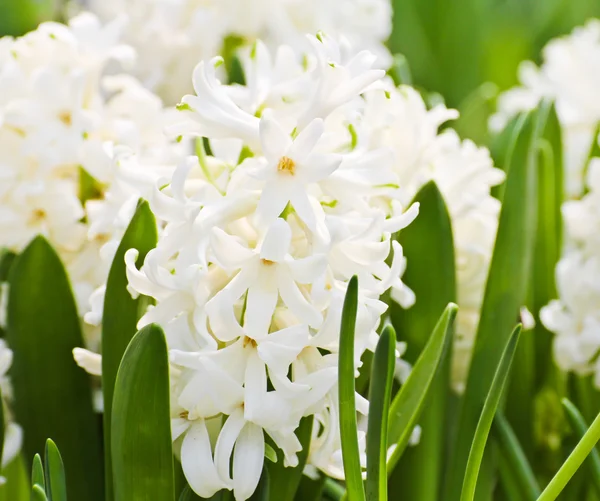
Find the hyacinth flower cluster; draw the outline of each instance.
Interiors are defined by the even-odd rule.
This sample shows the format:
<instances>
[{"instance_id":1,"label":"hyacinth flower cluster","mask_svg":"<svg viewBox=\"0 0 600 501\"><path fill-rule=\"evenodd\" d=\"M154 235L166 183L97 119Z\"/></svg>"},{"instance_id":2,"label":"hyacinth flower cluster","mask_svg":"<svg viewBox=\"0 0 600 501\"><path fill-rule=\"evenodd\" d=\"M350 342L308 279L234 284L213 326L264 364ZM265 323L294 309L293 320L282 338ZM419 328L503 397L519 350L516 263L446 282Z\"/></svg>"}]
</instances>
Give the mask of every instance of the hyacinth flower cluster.
<instances>
[{"instance_id":1,"label":"hyacinth flower cluster","mask_svg":"<svg viewBox=\"0 0 600 501\"><path fill-rule=\"evenodd\" d=\"M584 376L592 375L595 387L600 388L600 363L597 352L600 348L600 290L598 286L600 275L600 262L598 232L600 225L600 159L594 158L590 163L586 181L587 192L581 199L564 202L562 209L568 239L567 248L556 268L556 277L559 299L551 301L541 312L541 319L545 326L556 335L554 339L554 360L561 370Z\"/></svg>"},{"instance_id":2,"label":"hyacinth flower cluster","mask_svg":"<svg viewBox=\"0 0 600 501\"><path fill-rule=\"evenodd\" d=\"M391 4L389 0L331 0L319 1L279 0L273 1L257 0L250 2L243 0L149 0L93 0L83 2L84 8L89 9L105 21L111 21L117 17L129 19L125 40L139 53L135 73L147 87L153 89L170 104L175 104L185 93L190 92L190 75L198 61L222 54L230 58L236 48L250 46L259 38L273 51L282 44L304 53L309 47L304 34L324 31L332 36L345 36L357 50L367 49L378 55L377 68L388 68L391 64L391 56L384 44L391 32Z\"/></svg>"},{"instance_id":3,"label":"hyacinth flower cluster","mask_svg":"<svg viewBox=\"0 0 600 501\"><path fill-rule=\"evenodd\" d=\"M85 319L87 347L98 350L104 286L115 250L133 214L139 197L151 191L155 179L172 169L170 165L180 147L167 140L162 132L168 116L160 100L131 76L124 74L105 75L106 65L131 62L134 55L133 49L118 42L123 23L118 21L103 26L91 13L72 18L68 26L56 23L44 23L36 30L19 39L2 38L0 43L0 174L3 183L0 192L0 244L6 252L19 254L36 234L45 236L64 262L69 274L81 319ZM6 377L13 356L10 348L3 342L0 348L1 370L5 397L11 397L10 383ZM7 462L18 452L21 437L17 426L12 422L7 429L7 445L4 457ZM2 326L6 320L7 284L2 284Z\"/></svg>"},{"instance_id":4,"label":"hyacinth flower cluster","mask_svg":"<svg viewBox=\"0 0 600 501\"><path fill-rule=\"evenodd\" d=\"M337 393L337 358L342 305L348 281L356 273L361 287L355 350L357 371L363 353L374 348L381 319L388 306L379 298L390 288L393 300L409 308L416 298L400 279L406 265L400 245L391 238L417 216L418 207L409 203L422 184L434 178L450 201L449 205L464 250L458 257L465 278L462 296L476 317L486 273L479 268L491 253L498 208L489 195L489 187L502 181L504 175L493 168L487 151L460 141L452 130L438 135L439 125L456 114L442 107L428 111L418 93L407 87L396 88L374 65L377 57L365 51L355 54L325 35L308 38L313 52L303 56L284 46L273 59L265 45L257 42L244 56L246 85L222 85L216 75L221 58L199 63L192 76L196 95L185 96L178 107L183 121L170 129L181 141L196 137L197 154L180 163L171 179L160 179L150 200L153 212L165 226L157 247L148 254L140 271L135 266L137 252L131 249L126 256L130 292L153 297L157 301L137 326L157 323L164 328L172 355L172 426L186 478L196 493L206 498L221 489L233 489L237 499L247 499L257 486L262 469L266 433L284 453L286 465L295 466L301 446L294 433L303 417L314 416L316 424L308 459L308 471L317 468L336 478L343 478ZM357 394L359 412L366 416L369 403ZM464 169L464 176L455 177L458 168Z\"/></svg>"}]
</instances>

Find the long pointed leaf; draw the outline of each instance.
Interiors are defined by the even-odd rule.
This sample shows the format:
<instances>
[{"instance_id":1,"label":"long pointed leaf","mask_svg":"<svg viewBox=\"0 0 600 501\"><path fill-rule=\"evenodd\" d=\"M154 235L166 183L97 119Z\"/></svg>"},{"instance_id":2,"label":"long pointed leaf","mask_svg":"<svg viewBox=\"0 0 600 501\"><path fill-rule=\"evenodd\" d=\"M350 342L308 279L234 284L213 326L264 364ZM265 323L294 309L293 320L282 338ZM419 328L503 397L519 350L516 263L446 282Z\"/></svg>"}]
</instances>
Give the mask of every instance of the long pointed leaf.
<instances>
[{"instance_id":1,"label":"long pointed leaf","mask_svg":"<svg viewBox=\"0 0 600 501\"><path fill-rule=\"evenodd\" d=\"M56 253L43 237L36 237L16 260L10 270L7 333L7 341L15 353L11 371L15 397L14 406L17 421L24 429L23 449L28 463L32 461L35 454L44 451L46 439L51 436L60 448L68 474L67 488L70 499L103 500L101 442L96 415L93 410L89 376L75 364L72 354L73 348L82 346L83 342L75 303L65 270Z\"/></svg>"},{"instance_id":2,"label":"long pointed leaf","mask_svg":"<svg viewBox=\"0 0 600 501\"><path fill-rule=\"evenodd\" d=\"M31 496L31 501L49 501L45 493L40 486L36 484L32 487Z\"/></svg>"},{"instance_id":3,"label":"long pointed leaf","mask_svg":"<svg viewBox=\"0 0 600 501\"><path fill-rule=\"evenodd\" d=\"M141 265L148 251L156 246L157 238L157 228L155 219L146 201L141 201L132 219L115 254L108 277L104 304L102 334L102 380L104 403L104 441L106 450L110 450L111 438L111 418L115 380L120 362L127 347L137 330L137 323L148 301L143 297L133 299L127 289L127 280L124 259L125 252L133 247L139 251L137 266ZM105 465L106 501L113 500L112 475L112 454L105 454Z\"/></svg>"},{"instance_id":4,"label":"long pointed leaf","mask_svg":"<svg viewBox=\"0 0 600 501\"><path fill-rule=\"evenodd\" d=\"M113 405L111 450L113 467L114 493L116 501L149 501L158 500L165 501L174 500L174 475L171 443L168 362L167 346L162 330L157 325L149 325L138 332L131 342L125 353L117 375Z\"/></svg>"},{"instance_id":5,"label":"long pointed leaf","mask_svg":"<svg viewBox=\"0 0 600 501\"><path fill-rule=\"evenodd\" d=\"M36 454L34 457L32 465L31 484L34 485L39 485L45 492L46 488L46 485L44 469L40 455Z\"/></svg>"},{"instance_id":6,"label":"long pointed leaf","mask_svg":"<svg viewBox=\"0 0 600 501\"><path fill-rule=\"evenodd\" d=\"M489 394L486 398L483 409L476 430L470 451L464 478L461 496L461 501L473 501L475 494L479 472L483 458L489 432L507 380L518 343L521 330L521 326L518 326L513 332L503 353L492 382Z\"/></svg>"},{"instance_id":7,"label":"long pointed leaf","mask_svg":"<svg viewBox=\"0 0 600 501\"><path fill-rule=\"evenodd\" d=\"M388 438L388 444L395 447L388 461L388 474L393 471L407 444L413 429L416 424L424 405L438 366L443 357L448 338L451 334L451 328L457 313L457 305L449 304L432 333L429 341L407 379L393 400L390 411Z\"/></svg>"},{"instance_id":8,"label":"long pointed leaf","mask_svg":"<svg viewBox=\"0 0 600 501\"><path fill-rule=\"evenodd\" d=\"M497 440L501 455L505 460L505 464L519 492L521 498L528 501L535 501L541 492L534 474L530 465L509 423L502 412L498 410L495 417L493 425L493 433Z\"/></svg>"},{"instance_id":9,"label":"long pointed leaf","mask_svg":"<svg viewBox=\"0 0 600 501\"><path fill-rule=\"evenodd\" d=\"M583 437L588 429L588 426L580 412L566 397L562 402L564 408L567 416L572 427L579 439ZM590 453L588 460L590 476L597 493L600 495L600 454L596 448L593 448Z\"/></svg>"},{"instance_id":10,"label":"long pointed leaf","mask_svg":"<svg viewBox=\"0 0 600 501\"><path fill-rule=\"evenodd\" d=\"M387 501L387 472L386 467L388 422L391 393L395 364L396 337L393 328L388 326L383 330L377 345L373 361L371 381L369 395L369 409L367 439L367 463L366 496L369 501Z\"/></svg>"},{"instance_id":11,"label":"long pointed leaf","mask_svg":"<svg viewBox=\"0 0 600 501\"><path fill-rule=\"evenodd\" d=\"M572 452L540 496L537 501L554 501L560 494L567 484L578 470L587 457L594 448L600 439L600 413Z\"/></svg>"},{"instance_id":12,"label":"long pointed leaf","mask_svg":"<svg viewBox=\"0 0 600 501\"><path fill-rule=\"evenodd\" d=\"M397 239L401 244L409 265L403 277L403 282L415 292L416 302L410 309L404 309L394 303L390 303L390 318L399 338L408 344L403 358L413 365L425 347L443 311L450 302L456 302L455 256L450 218L443 198L435 183L431 181L423 186L412 201L420 204L419 217L409 226L398 233ZM389 490L401 490L407 498L422 501L438 501L446 452L446 433L448 429L448 396L449 390L452 334L448 338L448 352L440 366L433 382L419 422L427 432L422 435L418 447L407 449L389 479Z\"/></svg>"},{"instance_id":13,"label":"long pointed leaf","mask_svg":"<svg viewBox=\"0 0 600 501\"><path fill-rule=\"evenodd\" d=\"M490 266L478 329L462 405L459 412L458 431L454 441L453 455L447 471L444 493L446 501L456 501L460 498L463 474L465 470L478 421L482 404L490 390L496 368L511 331L518 318L520 309L525 303L533 253L536 223L537 201L536 197L537 153L532 146L536 144L539 133L536 128L535 112L522 117L515 129L509 160L508 174L492 261Z\"/></svg>"},{"instance_id":14,"label":"long pointed leaf","mask_svg":"<svg viewBox=\"0 0 600 501\"><path fill-rule=\"evenodd\" d=\"M365 495L362 480L362 472L360 462L355 401L354 342L358 300L358 281L356 275L349 281L343 308L340 335L339 370L339 384L340 428L342 447L342 456L349 501L364 501Z\"/></svg>"},{"instance_id":15,"label":"long pointed leaf","mask_svg":"<svg viewBox=\"0 0 600 501\"><path fill-rule=\"evenodd\" d=\"M45 458L45 466L46 490L49 500L50 501L67 501L67 496L65 472L63 461L59 451L55 443L50 439L46 441Z\"/></svg>"}]
</instances>

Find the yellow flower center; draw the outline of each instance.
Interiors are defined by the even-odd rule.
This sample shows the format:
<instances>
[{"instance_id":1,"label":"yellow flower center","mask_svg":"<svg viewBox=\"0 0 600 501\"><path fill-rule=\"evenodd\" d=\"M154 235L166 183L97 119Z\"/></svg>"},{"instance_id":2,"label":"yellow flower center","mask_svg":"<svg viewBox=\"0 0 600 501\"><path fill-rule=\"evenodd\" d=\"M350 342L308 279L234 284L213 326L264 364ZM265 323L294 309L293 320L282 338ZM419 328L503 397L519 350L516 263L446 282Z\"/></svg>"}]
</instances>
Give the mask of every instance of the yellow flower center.
<instances>
[{"instance_id":1,"label":"yellow flower center","mask_svg":"<svg viewBox=\"0 0 600 501\"><path fill-rule=\"evenodd\" d=\"M42 222L47 216L46 210L40 209L39 208L34 210L33 211L29 219L30 224L38 224Z\"/></svg>"},{"instance_id":2,"label":"yellow flower center","mask_svg":"<svg viewBox=\"0 0 600 501\"><path fill-rule=\"evenodd\" d=\"M64 111L60 113L59 113L58 117L61 122L69 128L72 124L72 116L70 112L68 111Z\"/></svg>"},{"instance_id":3,"label":"yellow flower center","mask_svg":"<svg viewBox=\"0 0 600 501\"><path fill-rule=\"evenodd\" d=\"M295 175L295 162L291 158L284 156L280 160L277 166L277 171L283 173L291 175Z\"/></svg>"}]
</instances>

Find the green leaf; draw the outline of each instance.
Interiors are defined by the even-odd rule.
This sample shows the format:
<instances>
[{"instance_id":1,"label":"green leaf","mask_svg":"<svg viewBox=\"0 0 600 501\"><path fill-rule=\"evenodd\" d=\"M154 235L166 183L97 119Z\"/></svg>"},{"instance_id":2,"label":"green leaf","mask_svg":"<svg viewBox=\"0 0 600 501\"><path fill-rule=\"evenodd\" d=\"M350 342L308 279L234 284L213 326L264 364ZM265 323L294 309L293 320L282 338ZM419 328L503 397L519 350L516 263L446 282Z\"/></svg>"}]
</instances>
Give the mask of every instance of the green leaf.
<instances>
[{"instance_id":1,"label":"green leaf","mask_svg":"<svg viewBox=\"0 0 600 501\"><path fill-rule=\"evenodd\" d=\"M308 456L313 426L313 416L302 418L296 434L302 446L302 450L298 454L298 466L293 467L284 467L284 456L282 451L275 446L276 456L276 462L272 462L267 465L269 472L270 485L269 489L270 495L270 499L274 501L293 501L300 484Z\"/></svg>"},{"instance_id":2,"label":"green leaf","mask_svg":"<svg viewBox=\"0 0 600 501\"><path fill-rule=\"evenodd\" d=\"M67 496L65 472L64 466L61 455L56 445L52 440L48 439L46 443L45 456L45 467L46 489L49 501L67 501Z\"/></svg>"},{"instance_id":3,"label":"green leaf","mask_svg":"<svg viewBox=\"0 0 600 501\"><path fill-rule=\"evenodd\" d=\"M557 296L555 282L555 268L562 252L562 212L563 193L562 140L558 118L551 102L543 101L539 106L537 112L537 126L540 136L532 147L538 159L537 171L538 175L538 214L529 293L527 305L534 315L536 322L533 335L522 338L513 366L513 374L509 387L506 414L526 454L533 461L535 446L534 432L535 412L533 395L545 384L553 368L551 347L553 335L545 329L538 315L539 310Z\"/></svg>"},{"instance_id":4,"label":"green leaf","mask_svg":"<svg viewBox=\"0 0 600 501\"><path fill-rule=\"evenodd\" d=\"M553 501L558 497L569 481L579 469L584 461L594 448L600 439L600 414L599 414L559 470L539 497L537 501Z\"/></svg>"},{"instance_id":5,"label":"green leaf","mask_svg":"<svg viewBox=\"0 0 600 501\"><path fill-rule=\"evenodd\" d=\"M489 393L486 398L471 446L463 482L461 497L461 501L474 501L478 476L483 458L489 432L507 380L518 343L521 330L520 324L513 332L503 353L499 364L496 370Z\"/></svg>"},{"instance_id":6,"label":"green leaf","mask_svg":"<svg viewBox=\"0 0 600 501\"><path fill-rule=\"evenodd\" d=\"M46 495L46 494L39 485L35 485L32 487L31 496L31 501L49 501Z\"/></svg>"},{"instance_id":7,"label":"green leaf","mask_svg":"<svg viewBox=\"0 0 600 501\"><path fill-rule=\"evenodd\" d=\"M570 424L578 438L581 439L585 434L588 428L588 426L580 412L568 399L564 398L562 401L563 406ZM597 449L594 447L591 451L587 462L589 467L590 477L598 494L600 494L600 455Z\"/></svg>"},{"instance_id":8,"label":"green leaf","mask_svg":"<svg viewBox=\"0 0 600 501\"><path fill-rule=\"evenodd\" d=\"M142 296L134 300L127 290L127 281L124 255L130 249L136 249L139 253L136 264L139 268L149 251L157 245L157 228L155 219L146 201L141 201L126 231L113 259L107 282L103 314L102 337L102 383L104 403L104 436L105 450L110 450L111 438L111 422L114 388L117 372L125 350L137 330L137 323L148 303L148 298ZM111 454L105 454L105 465L106 501L111 501L113 497L112 474L112 461Z\"/></svg>"},{"instance_id":9,"label":"green leaf","mask_svg":"<svg viewBox=\"0 0 600 501\"><path fill-rule=\"evenodd\" d=\"M111 449L113 468L114 492L116 501L149 501L158 500L165 501L174 500L174 478L170 423L169 382L167 345L161 328L153 324L142 328L133 338L125 353L118 372L115 387L112 418L112 436Z\"/></svg>"},{"instance_id":10,"label":"green leaf","mask_svg":"<svg viewBox=\"0 0 600 501\"><path fill-rule=\"evenodd\" d=\"M342 448L342 456L349 501L364 501L365 497L362 479L362 471L360 463L355 398L355 381L354 348L355 330L358 300L358 280L355 275L349 282L343 308L340 335L339 370L339 384L340 428Z\"/></svg>"},{"instance_id":11,"label":"green leaf","mask_svg":"<svg viewBox=\"0 0 600 501\"><path fill-rule=\"evenodd\" d=\"M520 309L525 303L531 268L535 235L537 206L536 190L537 176L537 152L534 147L539 136L535 112L522 116L515 130L508 157L508 173L494 250L487 281L478 329L461 409L459 413L457 434L454 438L454 447L446 478L445 493L447 501L457 501L460 497L463 477L480 414L482 404L490 391L495 371L508 340L508 336L518 319Z\"/></svg>"},{"instance_id":12,"label":"green leaf","mask_svg":"<svg viewBox=\"0 0 600 501\"><path fill-rule=\"evenodd\" d=\"M59 0L4 0L0 5L0 9L2 13L0 17L0 37L6 35L15 36L19 36L37 28L38 24L44 21L55 20L58 13Z\"/></svg>"},{"instance_id":13,"label":"green leaf","mask_svg":"<svg viewBox=\"0 0 600 501\"><path fill-rule=\"evenodd\" d=\"M492 431L497 440L501 456L505 459L505 463L508 469L507 474L510 474L521 496L525 500L535 501L541 492L534 474L530 465L520 444L509 423L501 410L498 410L494 419Z\"/></svg>"},{"instance_id":14,"label":"green leaf","mask_svg":"<svg viewBox=\"0 0 600 501\"><path fill-rule=\"evenodd\" d=\"M450 218L443 198L435 183L431 181L423 186L412 201L420 203L419 216L415 221L396 235L409 264L402 281L415 292L416 302L410 309L404 309L390 301L391 321L399 337L408 344L403 358L413 365L426 345L441 315L448 304L456 301L455 256ZM401 490L407 498L422 501L438 501L441 489L442 474L445 462L446 436L449 418L448 400L452 335L447 336L448 351L438 369L419 421L423 428L429 430L422 435L418 447L408 448L402 456L389 481L390 491Z\"/></svg>"},{"instance_id":15,"label":"green leaf","mask_svg":"<svg viewBox=\"0 0 600 501\"><path fill-rule=\"evenodd\" d=\"M366 498L370 501L387 501L387 472L386 468L387 448L387 436L390 401L395 364L396 336L393 328L388 326L383 331L380 337L375 351L372 368L372 375L370 380L368 425L366 450L367 460Z\"/></svg>"},{"instance_id":16,"label":"green leaf","mask_svg":"<svg viewBox=\"0 0 600 501\"><path fill-rule=\"evenodd\" d=\"M51 436L60 447L66 468L69 472L66 488L70 499L103 500L103 490L101 441L96 415L93 410L90 377L74 363L72 348L84 346L76 306L64 267L56 253L43 237L36 237L13 263L9 276L7 339L14 353L11 375L15 394L14 409L17 421L24 429L23 451L28 464L32 461L35 454L44 450L46 439Z\"/></svg>"},{"instance_id":17,"label":"green leaf","mask_svg":"<svg viewBox=\"0 0 600 501\"><path fill-rule=\"evenodd\" d=\"M451 334L451 328L457 313L457 306L451 303L447 307L437 324L427 344L406 381L392 401L388 429L388 446L396 446L388 461L388 474L392 472L408 443L410 436L423 408L440 362L444 355L444 348L448 345Z\"/></svg>"},{"instance_id":18,"label":"green leaf","mask_svg":"<svg viewBox=\"0 0 600 501\"><path fill-rule=\"evenodd\" d=\"M0 488L0 501L30 501L31 489L32 485L28 476L22 455L18 455L7 465L3 468L3 477L7 480Z\"/></svg>"},{"instance_id":19,"label":"green leaf","mask_svg":"<svg viewBox=\"0 0 600 501\"><path fill-rule=\"evenodd\" d=\"M32 470L31 481L32 485L38 485L44 489L45 492L46 486L44 469L40 455L36 454L34 457L32 465Z\"/></svg>"},{"instance_id":20,"label":"green leaf","mask_svg":"<svg viewBox=\"0 0 600 501\"><path fill-rule=\"evenodd\" d=\"M2 396L2 392L0 389L0 466L2 463L2 457L4 449L4 444L6 427L4 409L3 401Z\"/></svg>"}]
</instances>

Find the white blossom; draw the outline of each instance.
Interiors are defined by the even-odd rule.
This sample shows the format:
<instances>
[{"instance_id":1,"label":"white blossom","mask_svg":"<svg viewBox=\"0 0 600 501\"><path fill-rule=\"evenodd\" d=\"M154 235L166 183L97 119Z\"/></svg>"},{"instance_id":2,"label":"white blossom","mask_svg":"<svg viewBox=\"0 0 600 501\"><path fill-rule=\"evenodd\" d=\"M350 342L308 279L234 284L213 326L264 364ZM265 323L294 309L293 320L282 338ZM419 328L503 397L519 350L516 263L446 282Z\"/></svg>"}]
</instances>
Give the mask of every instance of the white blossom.
<instances>
[{"instance_id":1,"label":"white blossom","mask_svg":"<svg viewBox=\"0 0 600 501\"><path fill-rule=\"evenodd\" d=\"M535 108L540 100L545 97L555 100L557 113L564 133L564 157L566 168L566 192L569 198L577 198L583 193L584 185L585 169L592 142L598 140L595 136L600 118L600 104L597 98L597 90L600 83L600 20L591 19L584 26L575 28L571 34L550 41L543 50L543 64L538 68L531 62L523 62L519 70L519 77L522 85L506 92L499 97L497 114L492 117L490 125L493 130L500 130L517 113Z\"/></svg>"},{"instance_id":2,"label":"white blossom","mask_svg":"<svg viewBox=\"0 0 600 501\"><path fill-rule=\"evenodd\" d=\"M220 60L200 63L193 75L197 96L185 96L179 108L183 121L172 129L176 135L207 137L212 155L206 153L203 140L197 139L197 156L184 159L169 181L159 180L149 203L165 226L156 249L149 252L141 269L135 268L136 251L129 251L125 257L131 292L156 298L156 306L148 310L138 326L155 321L164 327L171 350L173 437L180 446L180 457L188 482L199 495L209 497L220 489L232 489L237 500L246 500L256 488L262 470L265 434L283 451L286 465L295 466L301 446L294 433L303 416L314 416L330 437L316 436L310 452L312 465L342 478L337 402L337 358L342 307L348 281L356 273L360 284L356 339L356 368L364 351L375 347L380 319L387 307L379 298L389 288L407 306L415 299L400 279L406 265L401 247L394 241L394 258L387 262L392 246L391 234L411 223L419 209L400 203L397 176L390 170L388 150L354 151L347 147L353 122L358 126L364 103L363 95L384 73L374 68L375 56L343 50L332 39L322 34L310 38L308 55L281 48L274 60L260 41L247 53L243 64L251 76L247 86L221 84L214 69ZM359 396L359 412L366 416L369 403Z\"/></svg>"},{"instance_id":3,"label":"white blossom","mask_svg":"<svg viewBox=\"0 0 600 501\"><path fill-rule=\"evenodd\" d=\"M598 285L600 277L600 257L597 231L593 230L600 227L600 159L594 158L591 163L587 179L588 193L580 200L565 202L562 209L567 232L568 244L556 268L556 279L559 299L552 301L540 311L540 317L543 324L556 335L554 339L554 357L557 364L563 371L571 371L581 375L593 375L595 385L600 388L600 362L597 355L600 348L600 289Z\"/></svg>"},{"instance_id":4,"label":"white blossom","mask_svg":"<svg viewBox=\"0 0 600 501\"><path fill-rule=\"evenodd\" d=\"M218 55L225 55L230 59L233 51L250 46L259 38L273 51L282 45L290 46L296 51L304 52L309 48L304 34L323 31L332 35L346 37L352 47L369 50L377 55L378 67L387 68L391 63L391 56L384 44L391 32L391 4L389 0L347 0L343 3L336 0L255 0L251 2L239 0L90 0L85 5L106 21L118 18L127 18L126 42L132 45L138 53L136 72L145 85L159 93L169 103L175 103L189 88L189 75L199 60L207 60Z\"/></svg>"}]
</instances>

